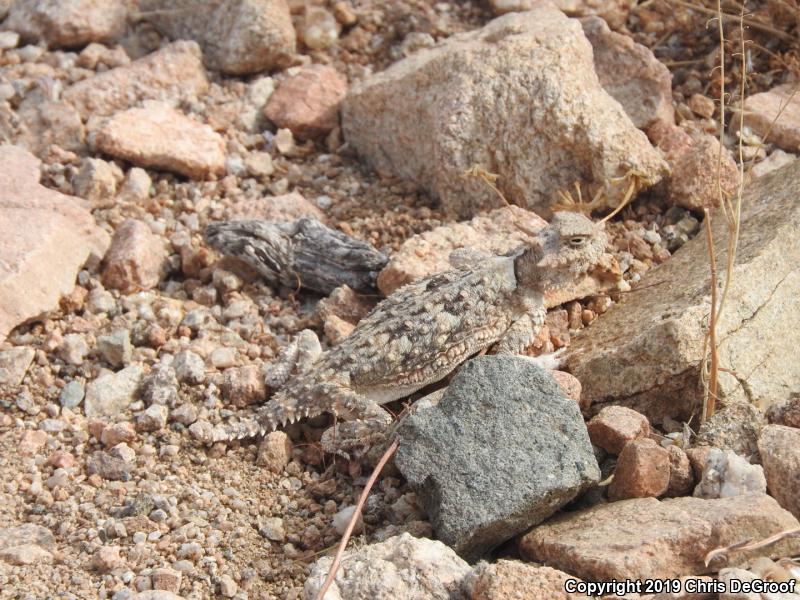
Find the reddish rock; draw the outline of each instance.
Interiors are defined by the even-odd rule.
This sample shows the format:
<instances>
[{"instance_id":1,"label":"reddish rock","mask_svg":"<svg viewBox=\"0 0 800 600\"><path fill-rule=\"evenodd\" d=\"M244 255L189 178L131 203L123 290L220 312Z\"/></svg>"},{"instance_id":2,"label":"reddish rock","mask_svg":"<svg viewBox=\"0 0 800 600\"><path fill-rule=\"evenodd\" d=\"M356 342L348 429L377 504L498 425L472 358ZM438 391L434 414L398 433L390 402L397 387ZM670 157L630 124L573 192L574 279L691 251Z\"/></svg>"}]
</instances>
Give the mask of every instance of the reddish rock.
<instances>
[{"instance_id":1,"label":"reddish rock","mask_svg":"<svg viewBox=\"0 0 800 600\"><path fill-rule=\"evenodd\" d=\"M124 31L127 14L126 3L122 0L25 0L12 3L8 16L2 28L18 32L25 41L45 41L50 48L71 48L85 45L91 42L106 41L119 35Z\"/></svg>"},{"instance_id":2,"label":"reddish rock","mask_svg":"<svg viewBox=\"0 0 800 600\"><path fill-rule=\"evenodd\" d=\"M718 139L708 134L704 134L694 141L690 150L680 155L670 166L674 175L669 178L668 187L669 199L673 204L698 211L704 208L718 207L720 203L717 181L718 164L720 159L720 147ZM721 154L722 159L719 180L724 193L730 195L735 193L740 180L738 167L727 149L723 148Z\"/></svg>"},{"instance_id":3,"label":"reddish rock","mask_svg":"<svg viewBox=\"0 0 800 600\"><path fill-rule=\"evenodd\" d=\"M580 406L581 392L581 384L579 380L571 374L564 371L556 370L549 371L552 376L559 385L566 397L576 401ZM581 407L582 411L584 408L582 405Z\"/></svg>"},{"instance_id":4,"label":"reddish rock","mask_svg":"<svg viewBox=\"0 0 800 600\"><path fill-rule=\"evenodd\" d=\"M47 432L40 430L25 430L21 436L18 448L20 452L25 455L33 455L43 447L47 440Z\"/></svg>"},{"instance_id":5,"label":"reddish rock","mask_svg":"<svg viewBox=\"0 0 800 600\"><path fill-rule=\"evenodd\" d=\"M670 463L669 484L665 495L669 497L674 497L683 496L691 493L695 480L690 459L684 451L679 447L675 445L671 445L667 447Z\"/></svg>"},{"instance_id":6,"label":"reddish rock","mask_svg":"<svg viewBox=\"0 0 800 600\"><path fill-rule=\"evenodd\" d=\"M47 464L56 468L70 468L75 464L75 456L69 452L62 450L56 450L48 457Z\"/></svg>"},{"instance_id":7,"label":"reddish rock","mask_svg":"<svg viewBox=\"0 0 800 600\"><path fill-rule=\"evenodd\" d=\"M769 425L762 430L758 442L758 446L767 482L769 493L777 500L779 504L797 517L800 517L800 429L778 425Z\"/></svg>"},{"instance_id":8,"label":"reddish rock","mask_svg":"<svg viewBox=\"0 0 800 600\"><path fill-rule=\"evenodd\" d=\"M619 455L627 443L636 439L644 438L650 434L650 426L648 420L644 415L626 407L618 406L609 406L604 408L590 420L587 426L590 438L593 444L607 451L612 454Z\"/></svg>"},{"instance_id":9,"label":"reddish rock","mask_svg":"<svg viewBox=\"0 0 800 600\"><path fill-rule=\"evenodd\" d=\"M330 343L337 344L353 330L356 324L373 309L376 303L374 298L359 295L345 284L331 292L328 297L321 300L317 305L316 312L323 324L325 335Z\"/></svg>"},{"instance_id":10,"label":"reddish rock","mask_svg":"<svg viewBox=\"0 0 800 600\"><path fill-rule=\"evenodd\" d=\"M225 170L225 146L222 138L209 127L162 103L150 103L146 107L130 109L113 115L90 138L94 148L111 156L125 160L141 167L171 171L195 179L202 179L223 174Z\"/></svg>"},{"instance_id":11,"label":"reddish rock","mask_svg":"<svg viewBox=\"0 0 800 600\"><path fill-rule=\"evenodd\" d=\"M264 467L274 473L280 473L290 461L292 456L292 445L291 441L286 433L279 431L273 431L265 436L259 445L256 464Z\"/></svg>"},{"instance_id":12,"label":"reddish rock","mask_svg":"<svg viewBox=\"0 0 800 600\"><path fill-rule=\"evenodd\" d=\"M710 550L746 539L763 539L781 531L798 527L800 523L771 497L764 495L751 495L713 500L705 500L689 497L659 501L653 498L634 499L600 505L575 513L567 513L538 527L523 537L520 543L520 551L524 558L542 562L590 581L679 577L683 575L708 573L718 570L718 565L705 566L704 557ZM750 552L731 552L729 565L734 566L742 564L759 555L768 554L773 558L800 553L800 540L795 538Z\"/></svg>"},{"instance_id":13,"label":"reddish rock","mask_svg":"<svg viewBox=\"0 0 800 600\"><path fill-rule=\"evenodd\" d=\"M229 368L224 371L220 387L223 397L231 404L237 407L241 407L263 401L267 394L266 387L261 369L258 365L248 365L243 367Z\"/></svg>"},{"instance_id":14,"label":"reddish rock","mask_svg":"<svg viewBox=\"0 0 800 600\"><path fill-rule=\"evenodd\" d=\"M160 238L154 234L146 224L140 221L128 219L117 228L105 259L105 268L103 272L103 282L106 287L118 289L124 293L128 293L157 286L160 280L166 259L166 252Z\"/></svg>"},{"instance_id":15,"label":"reddish rock","mask_svg":"<svg viewBox=\"0 0 800 600\"><path fill-rule=\"evenodd\" d=\"M138 106L143 100L158 100L175 104L194 100L208 90L209 84L202 62L202 55L197 43L189 41L180 41L165 46L161 49L127 65L90 77L72 85L63 92L61 99L74 106L85 121L91 116L107 116L119 111Z\"/></svg>"},{"instance_id":16,"label":"reddish rock","mask_svg":"<svg viewBox=\"0 0 800 600\"><path fill-rule=\"evenodd\" d=\"M681 127L665 121L658 121L649 126L646 132L651 142L655 145L663 152L668 163L673 164L677 157L689 151L693 144L691 136Z\"/></svg>"},{"instance_id":17,"label":"reddish rock","mask_svg":"<svg viewBox=\"0 0 800 600\"><path fill-rule=\"evenodd\" d=\"M668 452L650 438L632 440L626 444L620 454L611 484L608 491L608 498L613 501L632 498L653 497L659 497L667 491L670 479L670 458Z\"/></svg>"},{"instance_id":18,"label":"reddish rock","mask_svg":"<svg viewBox=\"0 0 800 600\"><path fill-rule=\"evenodd\" d=\"M636 127L642 129L657 121L674 123L674 110L672 104L672 77L668 68L654 56L653 52L647 47L637 43L629 36L611 31L605 20L599 17L588 17L581 20L584 33L592 45L595 69L601 84L605 90L621 104Z\"/></svg>"},{"instance_id":19,"label":"reddish rock","mask_svg":"<svg viewBox=\"0 0 800 600\"><path fill-rule=\"evenodd\" d=\"M668 193L670 202L688 209L698 211L707 208L719 206L719 194L717 186L717 168L720 158L720 148L718 139L708 134L702 133L692 137L682 128L671 123L659 122L648 128L647 133L650 139L664 154L672 173L667 182ZM721 155L720 182L723 191L729 194L735 193L740 180L738 168L729 151L723 148Z\"/></svg>"},{"instance_id":20,"label":"reddish rock","mask_svg":"<svg viewBox=\"0 0 800 600\"><path fill-rule=\"evenodd\" d=\"M686 449L686 456L689 458L695 480L701 480L709 454L712 449L710 446L699 446L697 447Z\"/></svg>"},{"instance_id":21,"label":"reddish rock","mask_svg":"<svg viewBox=\"0 0 800 600\"><path fill-rule=\"evenodd\" d=\"M313 65L303 69L297 74L283 81L271 96L264 109L264 115L278 127L290 129L296 138L301 140L324 136L339 124L339 107L347 92L347 83L345 78L332 67L320 65Z\"/></svg>"},{"instance_id":22,"label":"reddish rock","mask_svg":"<svg viewBox=\"0 0 800 600\"><path fill-rule=\"evenodd\" d=\"M537 567L522 562L509 560L500 560L495 563L480 562L470 576L471 600L529 600L534 598L538 600L586 600L586 595L567 593L564 586L567 580L576 580L572 575L545 566Z\"/></svg>"},{"instance_id":23,"label":"reddish rock","mask_svg":"<svg viewBox=\"0 0 800 600\"><path fill-rule=\"evenodd\" d=\"M696 115L709 119L713 117L717 104L714 100L704 95L695 93L688 99L687 103L689 107Z\"/></svg>"},{"instance_id":24,"label":"reddish rock","mask_svg":"<svg viewBox=\"0 0 800 600\"><path fill-rule=\"evenodd\" d=\"M120 554L121 546L103 546L97 549L93 556L89 567L101 573L108 573L123 565L124 561Z\"/></svg>"},{"instance_id":25,"label":"reddish rock","mask_svg":"<svg viewBox=\"0 0 800 600\"><path fill-rule=\"evenodd\" d=\"M297 192L293 192L277 196L267 196L234 204L228 212L229 220L246 219L257 219L271 221L291 221L303 217L311 217L323 223L327 220L324 214L320 209Z\"/></svg>"},{"instance_id":26,"label":"reddish rock","mask_svg":"<svg viewBox=\"0 0 800 600\"><path fill-rule=\"evenodd\" d=\"M103 427L100 437L102 444L108 448L114 447L118 444L131 442L136 439L136 433L133 425L129 422L121 422Z\"/></svg>"},{"instance_id":27,"label":"reddish rock","mask_svg":"<svg viewBox=\"0 0 800 600\"><path fill-rule=\"evenodd\" d=\"M73 290L77 273L90 257L100 258L108 246L109 236L96 225L90 213L82 207L82 200L65 195L39 185L39 160L19 146L0 146L0 193L2 197L0 201L0 341L4 338L13 327L58 307L59 298Z\"/></svg>"},{"instance_id":28,"label":"reddish rock","mask_svg":"<svg viewBox=\"0 0 800 600\"><path fill-rule=\"evenodd\" d=\"M153 571L151 578L154 590L165 590L174 593L179 593L182 577L182 572L168 568L158 568ZM164 600L169 600L169 598L165 598Z\"/></svg>"},{"instance_id":29,"label":"reddish rock","mask_svg":"<svg viewBox=\"0 0 800 600\"><path fill-rule=\"evenodd\" d=\"M797 153L800 149L800 95L795 94L791 101L789 100L796 86L792 83L778 86L766 92L750 95L745 100L744 124L763 137L769 132L767 141L776 145L789 152ZM730 124L734 131L738 129L739 119L735 117Z\"/></svg>"},{"instance_id":30,"label":"reddish rock","mask_svg":"<svg viewBox=\"0 0 800 600\"><path fill-rule=\"evenodd\" d=\"M556 350L557 349L568 346L570 341L568 313L563 309L552 310L547 313L546 320L551 342Z\"/></svg>"}]
</instances>

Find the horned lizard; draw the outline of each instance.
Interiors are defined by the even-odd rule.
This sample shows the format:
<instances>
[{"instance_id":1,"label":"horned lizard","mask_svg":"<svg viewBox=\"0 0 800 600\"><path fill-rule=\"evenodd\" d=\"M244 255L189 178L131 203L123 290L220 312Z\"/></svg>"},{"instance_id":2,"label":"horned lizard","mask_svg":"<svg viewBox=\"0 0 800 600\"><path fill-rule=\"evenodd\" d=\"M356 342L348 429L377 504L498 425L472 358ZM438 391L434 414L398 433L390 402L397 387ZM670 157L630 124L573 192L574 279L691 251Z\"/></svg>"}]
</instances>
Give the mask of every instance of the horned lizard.
<instances>
[{"instance_id":1,"label":"horned lizard","mask_svg":"<svg viewBox=\"0 0 800 600\"><path fill-rule=\"evenodd\" d=\"M322 353L313 341L301 338L289 351L300 355L305 365L258 412L255 418L214 428L212 441L225 441L263 434L285 424L327 412L345 421L323 435L323 448L329 450L370 444L369 432L385 430L392 418L380 405L409 396L424 387L445 377L471 356L491 348L493 353L521 353L534 339L546 319L544 292L569 284L596 263L604 251L606 240L600 225L575 212L555 213L551 223L537 234L535 244L501 256L463 254L452 261L454 269L407 284L379 303L340 344ZM279 372L275 380L285 378L288 373Z\"/></svg>"}]
</instances>

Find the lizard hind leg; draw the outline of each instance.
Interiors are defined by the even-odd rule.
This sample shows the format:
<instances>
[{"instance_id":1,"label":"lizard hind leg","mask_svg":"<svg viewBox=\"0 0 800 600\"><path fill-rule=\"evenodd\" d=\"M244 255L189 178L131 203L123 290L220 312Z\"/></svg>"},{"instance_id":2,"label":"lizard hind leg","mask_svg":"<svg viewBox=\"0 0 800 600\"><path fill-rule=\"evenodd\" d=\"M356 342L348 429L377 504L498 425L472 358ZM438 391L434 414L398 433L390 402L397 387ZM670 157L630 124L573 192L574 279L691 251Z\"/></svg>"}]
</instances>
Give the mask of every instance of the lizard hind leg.
<instances>
[{"instance_id":1,"label":"lizard hind leg","mask_svg":"<svg viewBox=\"0 0 800 600\"><path fill-rule=\"evenodd\" d=\"M385 440L392 422L392 416L378 404L358 394L347 388L331 385L326 387L329 394L328 401L335 418L344 418L343 422L336 423L324 432L320 442L325 452L340 455L354 449L362 450Z\"/></svg>"}]
</instances>

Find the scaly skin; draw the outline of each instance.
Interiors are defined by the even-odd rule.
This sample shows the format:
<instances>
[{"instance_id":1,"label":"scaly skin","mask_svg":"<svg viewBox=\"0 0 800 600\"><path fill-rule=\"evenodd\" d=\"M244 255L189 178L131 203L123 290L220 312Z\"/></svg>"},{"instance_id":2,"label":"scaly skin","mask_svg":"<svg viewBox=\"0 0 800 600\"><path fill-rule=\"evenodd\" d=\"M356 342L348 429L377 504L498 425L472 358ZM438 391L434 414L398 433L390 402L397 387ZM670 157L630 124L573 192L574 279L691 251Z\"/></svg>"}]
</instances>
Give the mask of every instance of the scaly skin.
<instances>
[{"instance_id":1,"label":"scaly skin","mask_svg":"<svg viewBox=\"0 0 800 600\"><path fill-rule=\"evenodd\" d=\"M410 283L383 300L340 344L321 354L311 366L291 379L257 414L256 419L226 425L214 430L213 441L224 441L261 434L302 418L329 412L346 421L336 432L336 448L368 445L376 428L384 430L392 418L380 405L406 396L445 377L471 356L491 348L497 353L520 353L533 341L544 323L546 313L544 293L569 284L599 261L605 247L605 236L601 228L578 213L556 213L551 224L540 231L535 245L504 256L465 261L458 268ZM322 445L331 449L332 432L326 432Z\"/></svg>"}]
</instances>

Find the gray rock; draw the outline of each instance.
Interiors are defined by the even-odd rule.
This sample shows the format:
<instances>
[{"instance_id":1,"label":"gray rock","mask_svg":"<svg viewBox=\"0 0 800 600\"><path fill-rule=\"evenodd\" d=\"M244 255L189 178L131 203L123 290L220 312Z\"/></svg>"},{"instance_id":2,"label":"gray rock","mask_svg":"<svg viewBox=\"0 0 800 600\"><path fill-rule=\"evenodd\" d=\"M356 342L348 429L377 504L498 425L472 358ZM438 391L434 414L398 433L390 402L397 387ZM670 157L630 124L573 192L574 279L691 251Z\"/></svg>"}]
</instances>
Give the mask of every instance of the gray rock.
<instances>
[{"instance_id":1,"label":"gray rock","mask_svg":"<svg viewBox=\"0 0 800 600\"><path fill-rule=\"evenodd\" d=\"M0 528L0 560L13 565L28 565L38 563L50 563L54 560L51 551L55 546L55 538L49 530L42 526L29 523L14 527Z\"/></svg>"},{"instance_id":2,"label":"gray rock","mask_svg":"<svg viewBox=\"0 0 800 600\"><path fill-rule=\"evenodd\" d=\"M23 388L17 396L15 402L18 409L31 416L34 416L39 413L41 409L39 405L37 405L30 391L26 388Z\"/></svg>"},{"instance_id":3,"label":"gray rock","mask_svg":"<svg viewBox=\"0 0 800 600\"><path fill-rule=\"evenodd\" d=\"M600 473L577 403L564 397L559 385L543 370L524 357L485 356L471 360L462 367L437 405L411 414L398 432L401 442L395 461L427 512L439 538L468 560L474 560L504 541L539 523L598 481Z\"/></svg>"},{"instance_id":4,"label":"gray rock","mask_svg":"<svg viewBox=\"0 0 800 600\"><path fill-rule=\"evenodd\" d=\"M603 89L595 72L592 49L578 21L569 19L553 6L541 5L528 12L508 14L475 31L453 35L433 48L421 50L352 86L342 105L342 128L346 139L377 171L415 181L440 198L447 213L466 219L481 211L501 206L496 192L479 179L464 176L466 172L477 166L499 175L496 184L511 204L534 210L548 211L556 190L572 188L576 178L590 190L604 189L609 207L618 204L628 187L611 181L634 171L643 175L640 184L655 183L667 173L667 164L630 120L619 103Z\"/></svg>"},{"instance_id":5,"label":"gray rock","mask_svg":"<svg viewBox=\"0 0 800 600\"><path fill-rule=\"evenodd\" d=\"M26 346L19 346L0 352L0 386L10 388L16 387L20 385L35 355L35 351L32 347Z\"/></svg>"},{"instance_id":6,"label":"gray rock","mask_svg":"<svg viewBox=\"0 0 800 600\"><path fill-rule=\"evenodd\" d=\"M175 406L179 399L178 390L178 382L175 370L172 366L161 363L154 365L150 372L143 378L141 388L142 400L148 405L156 404L171 407Z\"/></svg>"},{"instance_id":7,"label":"gray rock","mask_svg":"<svg viewBox=\"0 0 800 600\"><path fill-rule=\"evenodd\" d=\"M55 2L48 0L28 0L12 3L4 28L16 31L26 40L46 42L50 48L70 48L84 46L91 42L109 41L122 33L125 27L127 12L126 3L122 0L62 0Z\"/></svg>"},{"instance_id":8,"label":"gray rock","mask_svg":"<svg viewBox=\"0 0 800 600\"><path fill-rule=\"evenodd\" d=\"M205 363L201 357L195 353L187 350L178 353L175 358L172 364L179 381L194 385L202 383L205 379Z\"/></svg>"},{"instance_id":9,"label":"gray rock","mask_svg":"<svg viewBox=\"0 0 800 600\"><path fill-rule=\"evenodd\" d=\"M96 451L87 458L87 471L89 475L96 474L104 479L108 480L129 481L131 471L135 465L132 463L121 458L113 456L104 451Z\"/></svg>"},{"instance_id":10,"label":"gray rock","mask_svg":"<svg viewBox=\"0 0 800 600\"><path fill-rule=\"evenodd\" d=\"M748 459L758 455L758 441L761 430L768 424L765 415L757 408L751 404L744 402L736 402L717 411L701 425L697 433L695 445L704 445L732 451Z\"/></svg>"},{"instance_id":11,"label":"gray rock","mask_svg":"<svg viewBox=\"0 0 800 600\"><path fill-rule=\"evenodd\" d=\"M156 431L161 429L166 426L169 412L166 406L159 404L152 404L137 418L137 428L142 431Z\"/></svg>"},{"instance_id":12,"label":"gray rock","mask_svg":"<svg viewBox=\"0 0 800 600\"><path fill-rule=\"evenodd\" d=\"M125 410L134 400L142 378L142 368L134 364L118 372L104 375L88 383L86 387L86 395L84 405L85 415L90 418L109 416L116 416Z\"/></svg>"},{"instance_id":13,"label":"gray rock","mask_svg":"<svg viewBox=\"0 0 800 600\"><path fill-rule=\"evenodd\" d=\"M763 468L759 465L751 464L744 458L732 451L712 448L708 454L701 478L692 495L698 498L713 499L752 494L766 494L767 484Z\"/></svg>"},{"instance_id":14,"label":"gray rock","mask_svg":"<svg viewBox=\"0 0 800 600\"><path fill-rule=\"evenodd\" d=\"M467 596L461 591L463 582L470 572L470 566L441 542L422 538L415 538L406 532L379 543L364 546L345 555L345 563L349 567L337 570L337 575L325 598L360 600L399 598L422 600L464 600ZM303 600L311 600L317 597L332 563L332 557L322 557L313 565L303 590Z\"/></svg>"},{"instance_id":15,"label":"gray rock","mask_svg":"<svg viewBox=\"0 0 800 600\"><path fill-rule=\"evenodd\" d=\"M108 335L101 336L97 338L97 349L105 361L115 367L121 367L131 361L133 348L131 342L129 330L118 330Z\"/></svg>"},{"instance_id":16,"label":"gray rock","mask_svg":"<svg viewBox=\"0 0 800 600\"><path fill-rule=\"evenodd\" d=\"M625 303L616 304L591 326L574 336L567 356L568 370L583 383L582 398L593 414L607 404L620 404L640 411L655 423L666 417L685 420L698 413L704 395L699 374L710 304L708 255L705 236L699 235L679 249L670 260L645 274L639 291L629 295ZM800 162L796 162L754 181L744 195L737 257L723 315L718 327L720 371L718 393L727 405L742 400L763 409L772 403L787 400L800 379L800 361L787 359L794 355L800 342L800 329L794 326L800 311L800 246L797 242L797 232L800 228L800 205L797 201L797 191L800 187ZM717 211L713 219L718 269L724 272L727 238L725 217Z\"/></svg>"},{"instance_id":17,"label":"gray rock","mask_svg":"<svg viewBox=\"0 0 800 600\"><path fill-rule=\"evenodd\" d=\"M141 11L150 13L150 22L162 33L176 39L193 39L201 45L206 62L210 67L232 75L244 75L288 66L295 51L295 32L286 0L234 0L223 2L216 0L193 0L188 11L186 0L143 0L140 4Z\"/></svg>"},{"instance_id":18,"label":"gray rock","mask_svg":"<svg viewBox=\"0 0 800 600\"><path fill-rule=\"evenodd\" d=\"M62 407L72 409L78 406L84 400L85 389L83 384L78 381L70 381L65 385L60 394L59 398L59 402Z\"/></svg>"},{"instance_id":19,"label":"gray rock","mask_svg":"<svg viewBox=\"0 0 800 600\"><path fill-rule=\"evenodd\" d=\"M186 403L179 406L174 410L172 412L170 416L171 420L186 426L190 425L196 421L198 416L198 410L194 405Z\"/></svg>"}]
</instances>

